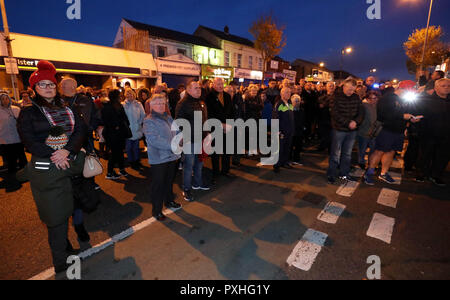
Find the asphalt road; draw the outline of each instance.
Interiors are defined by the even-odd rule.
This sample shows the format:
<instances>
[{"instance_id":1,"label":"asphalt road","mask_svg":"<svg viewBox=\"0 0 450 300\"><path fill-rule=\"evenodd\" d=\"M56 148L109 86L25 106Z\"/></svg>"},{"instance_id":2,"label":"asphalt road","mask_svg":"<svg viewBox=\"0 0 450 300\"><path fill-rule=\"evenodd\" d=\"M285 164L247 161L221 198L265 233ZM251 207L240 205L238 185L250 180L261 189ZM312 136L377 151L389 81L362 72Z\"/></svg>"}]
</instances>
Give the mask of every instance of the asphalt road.
<instances>
[{"instance_id":1,"label":"asphalt road","mask_svg":"<svg viewBox=\"0 0 450 300\"><path fill-rule=\"evenodd\" d=\"M441 189L429 183L417 184L410 178L403 176L401 185L389 185L379 182L374 186L359 185L350 198L335 194L339 186L328 185L324 179L328 160L324 154L309 153L304 156L305 166L275 174L268 167L258 168L256 160L244 159L242 168L232 168L235 179L221 178L212 191L196 193L196 201L188 204L181 199L181 175L177 176L174 192L183 208L168 215L166 222L152 222L125 239L82 261L82 279L294 279L367 279L367 257L377 255L381 261L381 279L450 279L450 220L450 186ZM39 220L28 183L21 190L6 194L4 189L0 189L0 279L28 279L52 267L45 226ZM102 189L102 202L97 211L86 217L86 227L91 235L91 243L81 245L81 249L87 249L151 218L148 171L139 172L129 169L130 176L124 180L111 181L98 177L97 181ZM309 228L327 234L327 239L308 271L289 266L286 261ZM369 236L367 232L375 212L395 220L390 244ZM325 223L317 218L329 201L337 202L346 206L336 224ZM383 187L399 191L396 208L378 204L377 200ZM74 231L71 227L68 233L73 244L78 245ZM209 170L205 169L205 176L209 177ZM447 172L445 180L450 182Z\"/></svg>"}]
</instances>

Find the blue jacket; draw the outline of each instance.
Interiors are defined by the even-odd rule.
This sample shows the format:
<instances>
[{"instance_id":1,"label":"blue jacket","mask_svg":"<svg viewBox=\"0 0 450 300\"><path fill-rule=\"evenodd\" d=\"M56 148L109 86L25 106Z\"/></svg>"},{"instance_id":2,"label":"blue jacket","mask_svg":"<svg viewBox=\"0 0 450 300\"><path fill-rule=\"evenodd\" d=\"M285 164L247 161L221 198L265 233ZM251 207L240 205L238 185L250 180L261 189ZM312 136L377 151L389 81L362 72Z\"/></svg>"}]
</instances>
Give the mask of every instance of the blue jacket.
<instances>
[{"instance_id":1,"label":"blue jacket","mask_svg":"<svg viewBox=\"0 0 450 300\"><path fill-rule=\"evenodd\" d=\"M176 135L178 131L172 131L171 128L173 121L171 117L166 114L160 114L153 112L153 113L145 118L143 128L144 133L147 143L149 163L152 165L161 164L179 159L180 155L175 154L172 152L171 145L173 139Z\"/></svg>"},{"instance_id":2,"label":"blue jacket","mask_svg":"<svg viewBox=\"0 0 450 300\"><path fill-rule=\"evenodd\" d=\"M131 102L127 100L123 103L124 110L130 123L130 127L132 134L132 138L131 136L130 140L137 140L141 138L143 134L142 129L142 125L145 117L145 113L144 109L142 105L139 101L136 100Z\"/></svg>"}]
</instances>

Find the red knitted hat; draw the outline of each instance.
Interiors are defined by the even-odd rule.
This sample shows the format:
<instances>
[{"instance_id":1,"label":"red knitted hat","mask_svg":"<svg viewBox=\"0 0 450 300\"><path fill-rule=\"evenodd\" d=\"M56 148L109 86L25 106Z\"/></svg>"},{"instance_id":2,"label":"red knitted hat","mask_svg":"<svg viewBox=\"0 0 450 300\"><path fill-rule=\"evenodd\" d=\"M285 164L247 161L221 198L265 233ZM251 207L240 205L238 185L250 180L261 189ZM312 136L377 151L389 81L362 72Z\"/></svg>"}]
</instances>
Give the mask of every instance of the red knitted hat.
<instances>
[{"instance_id":1,"label":"red knitted hat","mask_svg":"<svg viewBox=\"0 0 450 300\"><path fill-rule=\"evenodd\" d=\"M30 86L32 88L34 88L35 84L43 80L49 80L56 84L57 84L57 81L55 77L56 73L56 69L53 64L48 61L44 60L41 60L37 65L38 70L35 71L31 76L29 80Z\"/></svg>"}]
</instances>

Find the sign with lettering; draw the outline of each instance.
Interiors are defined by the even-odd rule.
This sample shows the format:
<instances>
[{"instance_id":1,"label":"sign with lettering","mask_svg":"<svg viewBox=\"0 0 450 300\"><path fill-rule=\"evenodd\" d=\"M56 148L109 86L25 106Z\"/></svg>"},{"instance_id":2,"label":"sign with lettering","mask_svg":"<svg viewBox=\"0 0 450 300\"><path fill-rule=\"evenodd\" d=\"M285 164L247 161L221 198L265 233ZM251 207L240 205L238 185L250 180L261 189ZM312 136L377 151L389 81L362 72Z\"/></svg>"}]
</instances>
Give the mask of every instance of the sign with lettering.
<instances>
[{"instance_id":1,"label":"sign with lettering","mask_svg":"<svg viewBox=\"0 0 450 300\"><path fill-rule=\"evenodd\" d=\"M262 80L263 78L263 72L259 71L252 70L248 69L243 69L235 68L234 71L234 78L240 78L256 80Z\"/></svg>"},{"instance_id":2,"label":"sign with lettering","mask_svg":"<svg viewBox=\"0 0 450 300\"><path fill-rule=\"evenodd\" d=\"M162 59L156 59L156 61L158 72L163 73L171 74L186 75L199 76L201 71L201 69L200 65L196 64L180 62L170 61Z\"/></svg>"},{"instance_id":3,"label":"sign with lettering","mask_svg":"<svg viewBox=\"0 0 450 300\"><path fill-rule=\"evenodd\" d=\"M226 79L230 79L234 78L234 70L233 68L221 67L206 65L202 65L202 76L207 77L218 77Z\"/></svg>"},{"instance_id":4,"label":"sign with lettering","mask_svg":"<svg viewBox=\"0 0 450 300\"><path fill-rule=\"evenodd\" d=\"M17 59L13 58L4 58L6 70L7 75L8 74L15 74L15 75L19 74L18 66L17 63Z\"/></svg>"}]
</instances>

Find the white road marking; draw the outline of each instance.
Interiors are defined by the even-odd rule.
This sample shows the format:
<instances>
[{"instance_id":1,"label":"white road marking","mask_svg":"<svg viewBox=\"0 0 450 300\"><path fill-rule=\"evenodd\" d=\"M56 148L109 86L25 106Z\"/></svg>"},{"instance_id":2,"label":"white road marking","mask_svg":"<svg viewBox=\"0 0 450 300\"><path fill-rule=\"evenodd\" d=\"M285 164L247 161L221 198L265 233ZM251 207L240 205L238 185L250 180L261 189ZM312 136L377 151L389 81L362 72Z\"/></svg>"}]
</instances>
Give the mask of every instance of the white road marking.
<instances>
[{"instance_id":1,"label":"white road marking","mask_svg":"<svg viewBox=\"0 0 450 300\"><path fill-rule=\"evenodd\" d=\"M346 183L340 186L336 192L338 195L346 197L351 197L359 185L360 184L359 182L347 181Z\"/></svg>"},{"instance_id":2,"label":"white road marking","mask_svg":"<svg viewBox=\"0 0 450 300\"><path fill-rule=\"evenodd\" d=\"M116 235L111 238L104 241L100 243L95 246L84 251L78 255L81 259L85 259L97 253L98 253L112 245L124 239L156 222L156 218L152 217ZM53 267L52 267L33 277L27 280L47 280L56 274ZM171 214L182 208L177 209L167 209L163 212L166 216Z\"/></svg>"},{"instance_id":3,"label":"white road marking","mask_svg":"<svg viewBox=\"0 0 450 300\"><path fill-rule=\"evenodd\" d=\"M336 224L339 217L345 209L346 207L345 205L335 202L329 202L318 216L317 219L327 223L334 224Z\"/></svg>"},{"instance_id":4,"label":"white road marking","mask_svg":"<svg viewBox=\"0 0 450 300\"><path fill-rule=\"evenodd\" d=\"M288 256L287 262L289 266L293 266L299 269L306 271L310 270L318 254L321 250L328 236L326 234L310 229L309 228L302 238L302 240L298 243L289 257Z\"/></svg>"},{"instance_id":5,"label":"white road marking","mask_svg":"<svg viewBox=\"0 0 450 300\"><path fill-rule=\"evenodd\" d=\"M380 205L388 206L394 208L396 208L397 203L400 192L398 191L393 190L385 188L383 188L380 193L378 198L377 203L382 204Z\"/></svg>"},{"instance_id":6,"label":"white road marking","mask_svg":"<svg viewBox=\"0 0 450 300\"><path fill-rule=\"evenodd\" d=\"M389 244L391 243L391 239L395 222L395 219L378 213L374 213L372 221L367 232L367 236L375 238L383 241Z\"/></svg>"}]
</instances>

